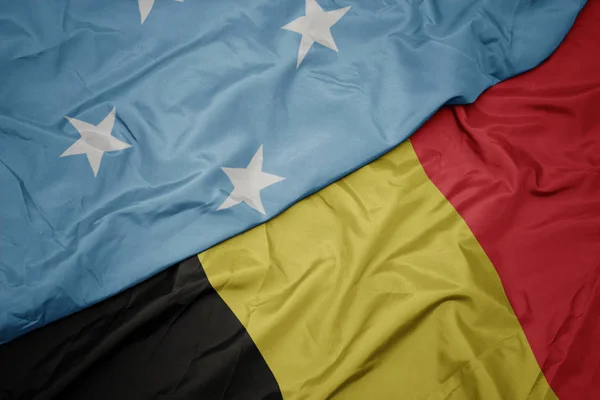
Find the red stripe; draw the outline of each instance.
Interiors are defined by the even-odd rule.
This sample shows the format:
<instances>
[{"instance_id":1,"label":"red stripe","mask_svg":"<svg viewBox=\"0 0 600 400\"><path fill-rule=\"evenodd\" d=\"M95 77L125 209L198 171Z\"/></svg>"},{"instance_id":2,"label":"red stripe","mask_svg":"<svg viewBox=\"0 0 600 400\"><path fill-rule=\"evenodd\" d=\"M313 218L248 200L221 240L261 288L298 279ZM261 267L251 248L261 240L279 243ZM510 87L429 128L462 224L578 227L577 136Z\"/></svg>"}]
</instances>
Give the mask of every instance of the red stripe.
<instances>
[{"instance_id":1,"label":"red stripe","mask_svg":"<svg viewBox=\"0 0 600 400\"><path fill-rule=\"evenodd\" d=\"M590 1L579 17L569 35L553 56L537 69L492 88L473 105L442 109L411 140L428 175L464 218L497 269L509 298L548 381L560 398L576 400L600 399L600 1Z\"/></svg>"}]
</instances>

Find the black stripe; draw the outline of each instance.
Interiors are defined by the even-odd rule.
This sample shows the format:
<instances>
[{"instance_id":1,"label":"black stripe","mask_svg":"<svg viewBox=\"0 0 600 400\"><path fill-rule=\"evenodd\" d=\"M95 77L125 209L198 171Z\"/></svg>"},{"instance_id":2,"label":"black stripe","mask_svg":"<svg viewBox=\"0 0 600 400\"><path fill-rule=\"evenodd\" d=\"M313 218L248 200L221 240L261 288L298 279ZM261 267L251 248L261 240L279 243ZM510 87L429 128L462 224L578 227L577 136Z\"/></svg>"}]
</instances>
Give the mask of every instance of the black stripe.
<instances>
[{"instance_id":1,"label":"black stripe","mask_svg":"<svg viewBox=\"0 0 600 400\"><path fill-rule=\"evenodd\" d=\"M94 306L28 334L0 347L0 398L10 400L17 399L104 400L169 399L282 399L276 380L243 326L211 286L197 258L192 257L137 286Z\"/></svg>"}]
</instances>

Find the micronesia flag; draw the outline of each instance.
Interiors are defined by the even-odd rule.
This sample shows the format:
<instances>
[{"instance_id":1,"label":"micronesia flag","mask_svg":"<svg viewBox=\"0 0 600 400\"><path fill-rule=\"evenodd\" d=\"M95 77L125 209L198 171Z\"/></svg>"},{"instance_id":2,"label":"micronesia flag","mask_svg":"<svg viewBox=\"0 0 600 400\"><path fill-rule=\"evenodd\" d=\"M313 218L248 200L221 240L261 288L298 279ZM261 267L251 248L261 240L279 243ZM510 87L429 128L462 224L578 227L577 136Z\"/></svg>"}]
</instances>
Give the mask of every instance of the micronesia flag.
<instances>
[{"instance_id":1,"label":"micronesia flag","mask_svg":"<svg viewBox=\"0 0 600 400\"><path fill-rule=\"evenodd\" d=\"M483 90L500 81L536 66L555 50L572 25L585 0L243 0L104 0L0 1L0 310L0 343L120 292L178 261L271 218L295 202L378 157L404 140L443 104L472 102Z\"/></svg>"}]
</instances>

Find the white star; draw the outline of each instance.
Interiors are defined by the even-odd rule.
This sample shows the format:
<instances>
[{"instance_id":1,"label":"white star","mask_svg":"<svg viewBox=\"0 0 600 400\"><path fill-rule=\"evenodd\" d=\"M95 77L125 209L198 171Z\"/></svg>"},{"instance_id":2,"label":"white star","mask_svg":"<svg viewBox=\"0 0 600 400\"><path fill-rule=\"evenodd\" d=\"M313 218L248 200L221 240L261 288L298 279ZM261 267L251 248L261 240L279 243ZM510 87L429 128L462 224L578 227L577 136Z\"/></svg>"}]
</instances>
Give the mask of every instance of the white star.
<instances>
[{"instance_id":1,"label":"white star","mask_svg":"<svg viewBox=\"0 0 600 400\"><path fill-rule=\"evenodd\" d=\"M60 157L82 154L86 154L87 158L95 176L97 176L100 165L104 152L116 151L125 149L132 146L115 138L111 134L115 120L115 108L110 112L99 125L93 125L83 121L69 117L65 117L78 131L82 137L78 140L65 151L64 151Z\"/></svg>"},{"instance_id":2,"label":"white star","mask_svg":"<svg viewBox=\"0 0 600 400\"><path fill-rule=\"evenodd\" d=\"M251 160L247 168L228 168L222 167L222 169L227 175L234 187L232 192L217 210L221 210L229 208L242 202L244 202L257 211L265 215L265 210L262 203L260 195L261 190L285 179L279 176L262 172L263 157L263 148L262 144Z\"/></svg>"},{"instance_id":3,"label":"white star","mask_svg":"<svg viewBox=\"0 0 600 400\"><path fill-rule=\"evenodd\" d=\"M314 41L328 48L338 52L337 47L332 36L330 28L340 20L351 7L347 7L325 12L315 0L306 0L306 15L297 19L282 27L284 29L301 34L302 36L298 54L297 69L314 43Z\"/></svg>"},{"instance_id":4,"label":"white star","mask_svg":"<svg viewBox=\"0 0 600 400\"><path fill-rule=\"evenodd\" d=\"M138 0L138 4L140 12L141 18L141 23L143 24L152 9L155 2L155 0ZM174 0L179 2L183 2L185 0Z\"/></svg>"}]
</instances>

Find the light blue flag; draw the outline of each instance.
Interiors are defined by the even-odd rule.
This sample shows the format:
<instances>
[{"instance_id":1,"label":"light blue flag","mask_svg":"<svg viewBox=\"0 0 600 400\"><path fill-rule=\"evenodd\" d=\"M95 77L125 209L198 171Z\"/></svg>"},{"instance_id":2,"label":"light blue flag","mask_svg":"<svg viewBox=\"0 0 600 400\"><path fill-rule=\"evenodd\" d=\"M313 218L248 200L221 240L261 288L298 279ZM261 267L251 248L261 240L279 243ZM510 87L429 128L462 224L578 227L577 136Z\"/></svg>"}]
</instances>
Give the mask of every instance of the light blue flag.
<instances>
[{"instance_id":1,"label":"light blue flag","mask_svg":"<svg viewBox=\"0 0 600 400\"><path fill-rule=\"evenodd\" d=\"M489 86L536 66L552 53L571 27L585 0L184 0L44 0L0 0L0 343L127 289L178 261L274 217L295 202L380 156L406 139L443 104L471 102Z\"/></svg>"}]
</instances>

